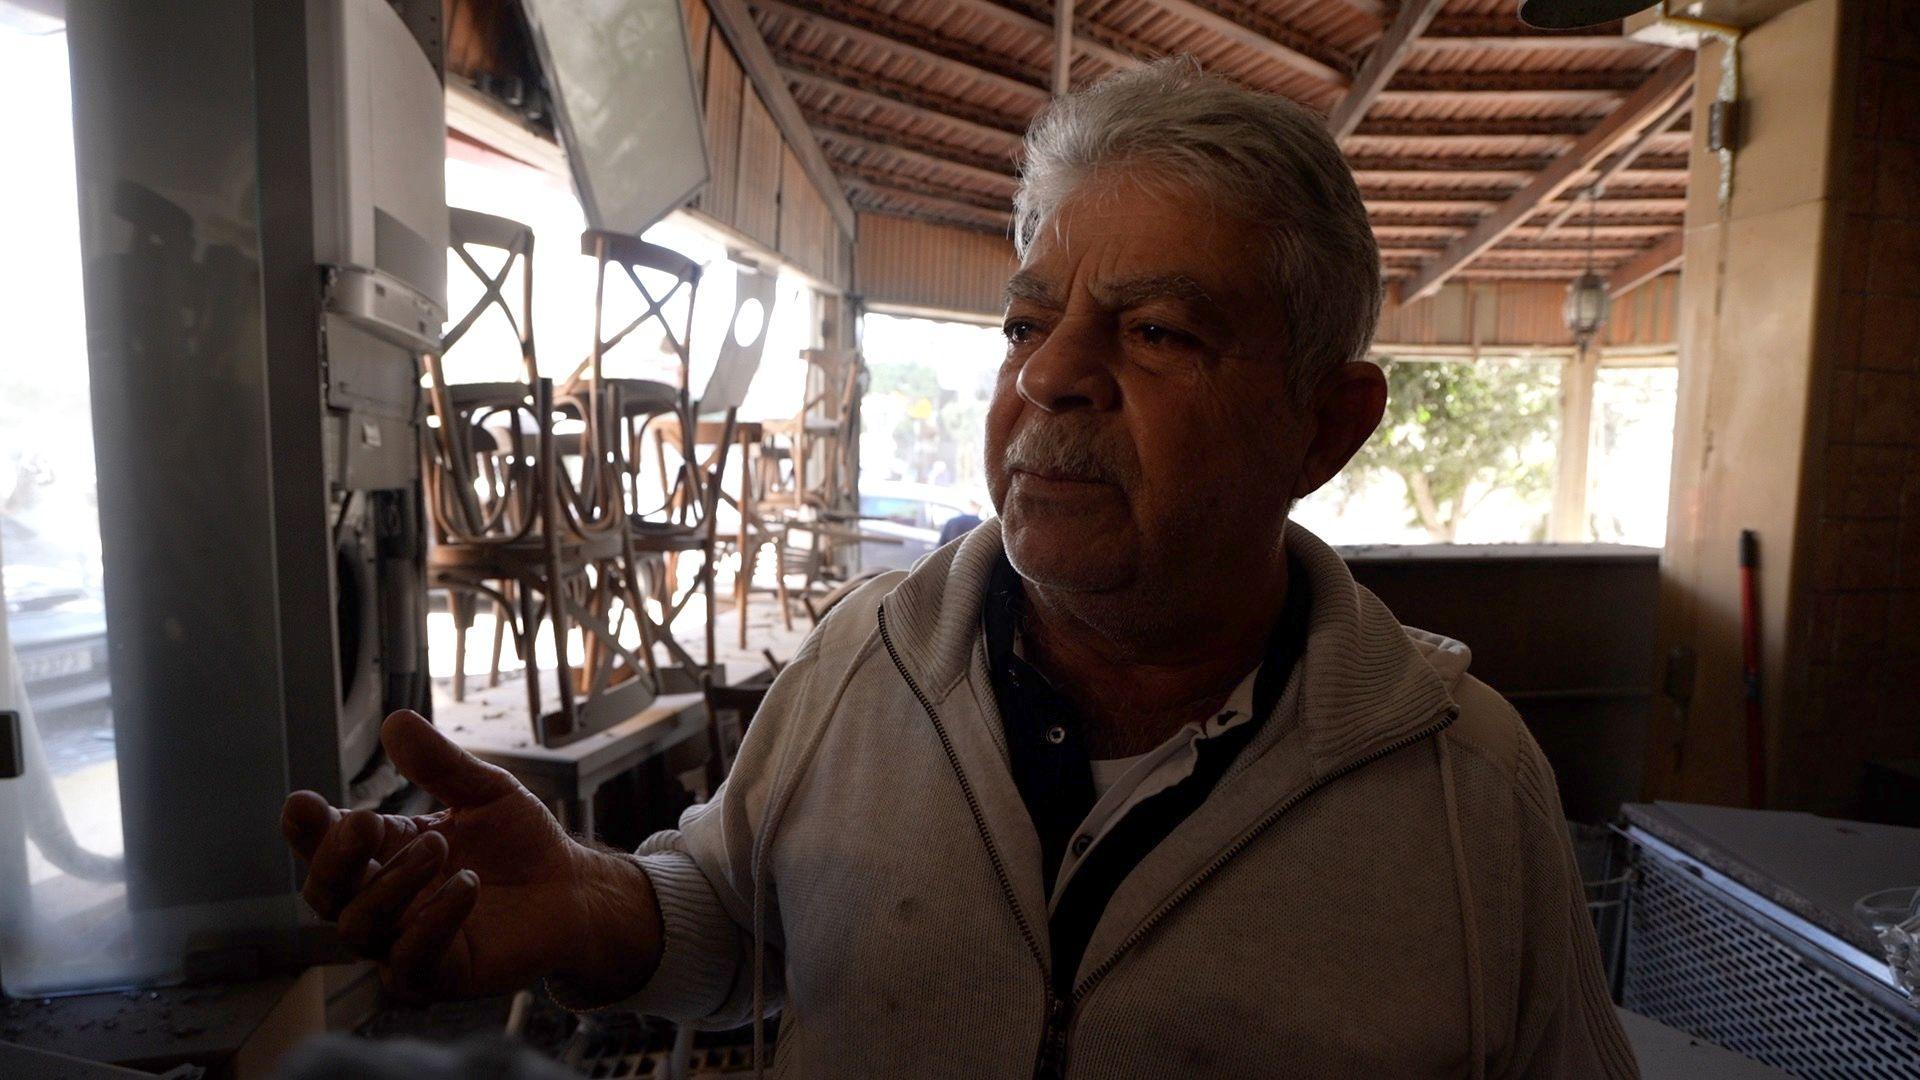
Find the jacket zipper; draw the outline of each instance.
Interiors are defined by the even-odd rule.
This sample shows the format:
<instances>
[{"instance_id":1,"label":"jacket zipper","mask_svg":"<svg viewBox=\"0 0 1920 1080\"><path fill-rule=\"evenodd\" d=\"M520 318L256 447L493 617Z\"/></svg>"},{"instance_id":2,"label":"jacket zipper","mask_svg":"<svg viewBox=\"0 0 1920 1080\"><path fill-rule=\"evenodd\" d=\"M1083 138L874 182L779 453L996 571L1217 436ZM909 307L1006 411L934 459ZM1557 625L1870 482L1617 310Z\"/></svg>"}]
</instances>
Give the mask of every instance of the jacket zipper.
<instances>
[{"instance_id":1,"label":"jacket zipper","mask_svg":"<svg viewBox=\"0 0 1920 1080\"><path fill-rule=\"evenodd\" d=\"M911 676L900 657L888 631L884 605L876 609L881 639L895 667L909 686L933 724L949 763L958 780L977 829L982 839L1004 895L1014 915L1023 938L1030 952L1045 974L1049 964L1035 933L1019 903L997 845L988 829L979 800L961 765L950 736L929 699Z\"/></svg>"},{"instance_id":2,"label":"jacket zipper","mask_svg":"<svg viewBox=\"0 0 1920 1080\"><path fill-rule=\"evenodd\" d=\"M988 829L979 800L961 764L949 734L930 700L904 665L888 630L885 609L883 604L876 611L880 637L893 664L920 704L934 727L950 766L959 783L978 833L981 837L1007 903L1014 916L1023 939L1041 971L1045 995L1043 1008L1046 1019L1035 1067L1035 1077L1039 1080L1064 1076L1067 1027L1071 1018L1071 1002L1059 1000L1053 992L1050 962L1019 902L997 845Z\"/></svg>"},{"instance_id":3,"label":"jacket zipper","mask_svg":"<svg viewBox=\"0 0 1920 1080\"><path fill-rule=\"evenodd\" d=\"M1035 1069L1036 1078L1064 1077L1068 1036L1074 1009L1133 946L1202 884L1289 810L1328 784L1390 754L1437 734L1457 719L1457 708L1450 706L1443 711L1436 722L1345 765L1296 793L1271 810L1178 889L1123 940L1120 947L1075 986L1069 999L1060 1001L1053 992L1050 965L1020 904L996 844L988 830L980 803L965 773L943 722L900 658L887 626L884 604L876 610L880 636L894 666L921 705L933 725L983 841L1002 890L1030 952L1040 966L1045 984L1045 1025Z\"/></svg>"}]
</instances>

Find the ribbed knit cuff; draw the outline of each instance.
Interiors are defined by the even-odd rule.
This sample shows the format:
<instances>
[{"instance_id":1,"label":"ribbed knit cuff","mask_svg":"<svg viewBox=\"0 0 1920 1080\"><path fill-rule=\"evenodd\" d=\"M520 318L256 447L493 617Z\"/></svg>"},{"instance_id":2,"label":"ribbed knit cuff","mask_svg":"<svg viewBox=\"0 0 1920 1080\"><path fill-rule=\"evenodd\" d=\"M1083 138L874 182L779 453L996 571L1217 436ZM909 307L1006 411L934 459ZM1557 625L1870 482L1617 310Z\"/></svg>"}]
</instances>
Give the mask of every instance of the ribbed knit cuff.
<instances>
[{"instance_id":1,"label":"ribbed knit cuff","mask_svg":"<svg viewBox=\"0 0 1920 1080\"><path fill-rule=\"evenodd\" d=\"M681 1021L696 1021L717 1012L725 1002L737 976L743 930L731 919L698 865L682 851L667 851L628 857L648 875L661 911L664 933L660 963L644 988L621 1004L622 1008Z\"/></svg>"},{"instance_id":2,"label":"ribbed knit cuff","mask_svg":"<svg viewBox=\"0 0 1920 1080\"><path fill-rule=\"evenodd\" d=\"M559 1005L576 1012L615 1010L632 1011L679 1021L696 1021L712 1013L724 1003L735 979L740 930L732 923L697 864L683 852L667 851L645 855L620 855L646 872L662 915L663 930L662 953L654 973L642 989L628 997L614 1001L597 1000L558 976L547 979L548 992Z\"/></svg>"}]
</instances>

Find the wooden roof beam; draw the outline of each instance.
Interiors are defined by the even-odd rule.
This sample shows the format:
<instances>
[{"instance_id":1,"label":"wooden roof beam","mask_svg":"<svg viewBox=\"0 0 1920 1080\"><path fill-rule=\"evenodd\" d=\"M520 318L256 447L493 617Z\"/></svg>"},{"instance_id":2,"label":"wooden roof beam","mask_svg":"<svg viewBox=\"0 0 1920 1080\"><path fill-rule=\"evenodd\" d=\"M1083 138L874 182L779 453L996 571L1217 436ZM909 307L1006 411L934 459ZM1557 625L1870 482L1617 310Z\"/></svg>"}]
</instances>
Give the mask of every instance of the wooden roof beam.
<instances>
[{"instance_id":1,"label":"wooden roof beam","mask_svg":"<svg viewBox=\"0 0 1920 1080\"><path fill-rule=\"evenodd\" d=\"M1671 58L1612 112L1527 185L1502 203L1495 211L1412 278L1403 294L1407 300L1416 300L1432 293L1448 278L1566 190L1584 173L1635 136L1645 125L1665 112L1682 95L1692 91L1693 57L1690 53Z\"/></svg>"},{"instance_id":2,"label":"wooden roof beam","mask_svg":"<svg viewBox=\"0 0 1920 1080\"><path fill-rule=\"evenodd\" d=\"M848 72L832 73L828 64L801 55L786 55L779 71L792 84L849 97L870 105L945 124L982 139L1007 140L1016 148L1023 143L1024 122L961 102L928 93L883 77Z\"/></svg>"},{"instance_id":3,"label":"wooden roof beam","mask_svg":"<svg viewBox=\"0 0 1920 1080\"><path fill-rule=\"evenodd\" d=\"M1400 72L1385 89L1397 94L1428 93L1444 94L1623 93L1632 91L1649 77L1647 72L1632 70L1557 70L1553 71L1489 72Z\"/></svg>"},{"instance_id":4,"label":"wooden roof beam","mask_svg":"<svg viewBox=\"0 0 1920 1080\"><path fill-rule=\"evenodd\" d=\"M847 136L882 145L891 150L897 148L914 151L950 165L962 166L1010 179L1017 173L1017 154L1002 156L981 153L902 131L885 124L879 124L808 107L803 104L802 109L816 133L823 135Z\"/></svg>"},{"instance_id":5,"label":"wooden roof beam","mask_svg":"<svg viewBox=\"0 0 1920 1080\"><path fill-rule=\"evenodd\" d=\"M1607 184L1631 167L1647 150L1655 140L1691 109L1692 97L1690 93L1679 97L1666 113L1657 118L1616 155L1598 169L1587 185L1596 193L1603 192ZM1567 199L1567 205L1545 224L1545 229L1550 231L1565 222L1577 210L1580 199ZM1684 170L1688 165L1687 159L1683 157L1670 164L1672 168Z\"/></svg>"},{"instance_id":6,"label":"wooden roof beam","mask_svg":"<svg viewBox=\"0 0 1920 1080\"><path fill-rule=\"evenodd\" d=\"M900 175L876 167L840 160L836 164L836 170L843 180L861 180L871 186L876 185L914 192L992 213L1011 212L1011 196L998 197Z\"/></svg>"},{"instance_id":7,"label":"wooden roof beam","mask_svg":"<svg viewBox=\"0 0 1920 1080\"><path fill-rule=\"evenodd\" d=\"M1352 82L1347 73L1303 51L1301 45L1280 40L1191 0L1157 0L1156 7L1186 22L1217 35L1225 40L1249 49L1293 71L1337 88L1347 88Z\"/></svg>"},{"instance_id":8,"label":"wooden roof beam","mask_svg":"<svg viewBox=\"0 0 1920 1080\"><path fill-rule=\"evenodd\" d=\"M1051 24L1024 13L1003 6L990 0L948 0L949 6L1027 34L1037 39L1052 40L1054 32ZM1123 70L1141 66L1145 61L1133 55L1088 37L1077 28L1082 24L1077 21L1073 45L1075 53L1095 59L1116 70Z\"/></svg>"},{"instance_id":9,"label":"wooden roof beam","mask_svg":"<svg viewBox=\"0 0 1920 1080\"><path fill-rule=\"evenodd\" d=\"M1608 290L1611 297L1617 297L1662 274L1679 267L1683 261L1684 230L1675 230L1658 242L1615 267L1608 277Z\"/></svg>"},{"instance_id":10,"label":"wooden roof beam","mask_svg":"<svg viewBox=\"0 0 1920 1080\"><path fill-rule=\"evenodd\" d=\"M1370 107L1395 76L1410 53L1412 44L1425 30L1445 4L1445 0L1404 0L1399 11L1356 72L1347 91L1328 116L1327 124L1336 141L1343 140L1353 133Z\"/></svg>"},{"instance_id":11,"label":"wooden roof beam","mask_svg":"<svg viewBox=\"0 0 1920 1080\"><path fill-rule=\"evenodd\" d=\"M823 125L819 128L823 141L844 145L864 152L885 155L922 166L946 171L996 189L1011 189L1017 179L1009 172L986 169L947 157L927 153L898 144L878 141Z\"/></svg>"},{"instance_id":12,"label":"wooden roof beam","mask_svg":"<svg viewBox=\"0 0 1920 1080\"><path fill-rule=\"evenodd\" d=\"M1523 49L1528 51L1569 50L1589 51L1647 49L1650 43L1623 36L1619 22L1573 31L1538 30L1527 26L1510 15L1443 15L1433 20L1421 42L1422 46L1497 49Z\"/></svg>"},{"instance_id":13,"label":"wooden roof beam","mask_svg":"<svg viewBox=\"0 0 1920 1080\"><path fill-rule=\"evenodd\" d=\"M973 227L997 231L1003 235L1011 235L1012 212L993 211L965 203L858 177L849 177L844 180L849 190L913 207L918 211L950 223L957 221L968 223Z\"/></svg>"},{"instance_id":14,"label":"wooden roof beam","mask_svg":"<svg viewBox=\"0 0 1920 1080\"><path fill-rule=\"evenodd\" d=\"M856 222L854 212L815 136L810 129L743 0L708 0L712 18L739 58L746 73L802 167L817 188L840 229L847 237L855 236Z\"/></svg>"},{"instance_id":15,"label":"wooden roof beam","mask_svg":"<svg viewBox=\"0 0 1920 1080\"><path fill-rule=\"evenodd\" d=\"M1354 171L1384 171L1435 174L1464 171L1469 172L1535 172L1545 167L1553 160L1551 156L1429 155L1368 154L1347 156L1348 166Z\"/></svg>"},{"instance_id":16,"label":"wooden roof beam","mask_svg":"<svg viewBox=\"0 0 1920 1080\"><path fill-rule=\"evenodd\" d=\"M937 70L979 82L1020 98L1036 111L1045 104L1049 96L1044 86L979 66L973 62L940 52L782 0L747 0L754 8L795 21L815 31L912 60Z\"/></svg>"},{"instance_id":17,"label":"wooden roof beam","mask_svg":"<svg viewBox=\"0 0 1920 1080\"><path fill-rule=\"evenodd\" d=\"M1431 119L1377 118L1362 120L1350 134L1381 137L1458 138L1471 139L1510 136L1579 136L1592 126L1592 121L1570 118L1490 119Z\"/></svg>"}]
</instances>

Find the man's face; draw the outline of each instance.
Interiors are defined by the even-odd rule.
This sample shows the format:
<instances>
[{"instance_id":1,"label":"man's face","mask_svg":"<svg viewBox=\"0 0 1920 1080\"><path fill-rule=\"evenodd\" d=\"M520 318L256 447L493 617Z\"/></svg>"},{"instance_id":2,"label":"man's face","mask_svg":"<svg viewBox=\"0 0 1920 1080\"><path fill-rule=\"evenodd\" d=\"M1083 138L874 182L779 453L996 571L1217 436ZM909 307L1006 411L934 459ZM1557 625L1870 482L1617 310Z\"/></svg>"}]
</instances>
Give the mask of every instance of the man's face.
<instances>
[{"instance_id":1,"label":"man's face","mask_svg":"<svg viewBox=\"0 0 1920 1080\"><path fill-rule=\"evenodd\" d=\"M986 463L991 495L1003 521L1008 556L1023 578L1054 589L1090 593L1212 587L1276 553L1312 426L1287 395L1285 330L1261 289L1263 258L1256 227L1216 210L1182 184L1139 174L1096 179L1083 186L1042 230L1010 285L1005 326L1009 344L987 420Z\"/></svg>"}]
</instances>

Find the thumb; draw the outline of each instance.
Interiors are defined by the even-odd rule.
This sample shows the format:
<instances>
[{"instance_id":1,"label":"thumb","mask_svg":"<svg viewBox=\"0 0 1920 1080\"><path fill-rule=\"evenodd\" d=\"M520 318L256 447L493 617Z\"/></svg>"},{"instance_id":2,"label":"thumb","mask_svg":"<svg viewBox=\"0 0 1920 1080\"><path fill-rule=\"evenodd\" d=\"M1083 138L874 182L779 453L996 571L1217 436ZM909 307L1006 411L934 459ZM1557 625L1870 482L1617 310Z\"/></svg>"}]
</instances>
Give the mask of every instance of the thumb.
<instances>
[{"instance_id":1,"label":"thumb","mask_svg":"<svg viewBox=\"0 0 1920 1080\"><path fill-rule=\"evenodd\" d=\"M383 725L381 737L385 750L401 774L410 779L447 806L455 809L481 806L521 788L507 771L482 761L457 746L418 713L404 710L390 714Z\"/></svg>"}]
</instances>

